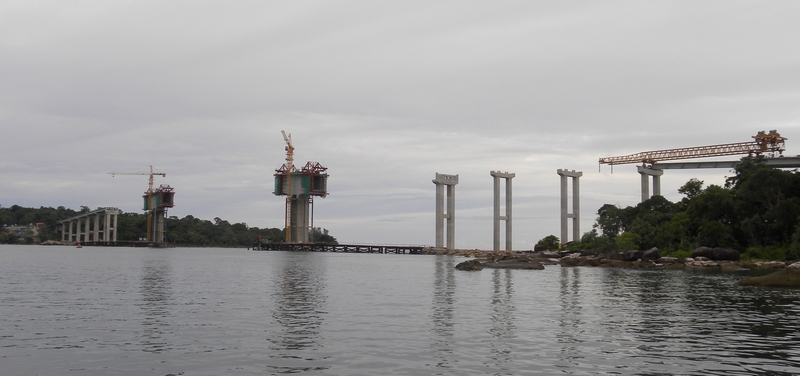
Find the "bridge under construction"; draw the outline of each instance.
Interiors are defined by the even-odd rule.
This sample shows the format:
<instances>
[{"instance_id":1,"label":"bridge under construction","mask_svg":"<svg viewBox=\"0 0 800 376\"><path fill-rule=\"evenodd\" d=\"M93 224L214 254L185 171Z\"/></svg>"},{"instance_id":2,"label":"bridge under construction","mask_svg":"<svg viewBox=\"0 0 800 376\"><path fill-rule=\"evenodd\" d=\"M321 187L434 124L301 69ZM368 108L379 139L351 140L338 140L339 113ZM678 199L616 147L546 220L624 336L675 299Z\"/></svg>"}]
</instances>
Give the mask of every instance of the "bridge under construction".
<instances>
[{"instance_id":1,"label":"bridge under construction","mask_svg":"<svg viewBox=\"0 0 800 376\"><path fill-rule=\"evenodd\" d=\"M732 168L742 161L690 162L661 163L664 161L714 157L733 155L764 156L766 165L782 168L795 168L800 167L800 157L783 157L787 138L783 137L775 130L767 132L761 131L752 137L754 141L715 145L648 151L622 156L599 158L599 164L610 164L613 172L613 166L619 164L629 164L642 163L636 168L641 176L641 200L645 201L655 195L661 195L660 178L663 174L664 169ZM650 178L654 184L651 197L650 191Z\"/></svg>"},{"instance_id":2,"label":"bridge under construction","mask_svg":"<svg viewBox=\"0 0 800 376\"><path fill-rule=\"evenodd\" d=\"M291 135L281 131L286 144L286 163L276 170L274 176L274 195L286 196L285 215L285 243L308 243L310 232L313 226L313 205L314 197L324 197L328 196L327 187L327 168L316 162L308 162L299 171L294 164L294 146L292 142Z\"/></svg>"},{"instance_id":3,"label":"bridge under construction","mask_svg":"<svg viewBox=\"0 0 800 376\"><path fill-rule=\"evenodd\" d=\"M160 247L166 246L165 231L165 223L168 209L174 207L174 189L168 185L162 185L154 189L154 177L159 176L166 177L166 173L160 172L155 172L151 164L148 172L108 172L111 176L122 175L144 175L149 176L148 188L142 196L143 202L143 209L147 215L145 239L138 241L117 241L115 229L113 239L104 238L104 239L95 238L91 241L84 239L83 245L114 246L137 246ZM115 217L114 228L116 228L116 215Z\"/></svg>"}]
</instances>

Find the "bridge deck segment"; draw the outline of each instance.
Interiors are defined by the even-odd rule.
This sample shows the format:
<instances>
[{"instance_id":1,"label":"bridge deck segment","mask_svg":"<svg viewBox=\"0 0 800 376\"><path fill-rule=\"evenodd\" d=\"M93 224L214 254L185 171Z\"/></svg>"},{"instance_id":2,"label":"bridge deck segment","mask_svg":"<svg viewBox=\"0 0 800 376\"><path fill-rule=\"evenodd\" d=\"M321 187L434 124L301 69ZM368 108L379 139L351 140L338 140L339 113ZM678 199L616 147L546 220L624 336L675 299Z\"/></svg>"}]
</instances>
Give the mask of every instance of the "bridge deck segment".
<instances>
[{"instance_id":1,"label":"bridge deck segment","mask_svg":"<svg viewBox=\"0 0 800 376\"><path fill-rule=\"evenodd\" d=\"M733 168L739 164L742 160L737 160L733 161L717 161L695 162L681 162L655 163L649 168L658 170L669 169L695 169L718 168ZM772 158L764 158L765 165L777 168L800 168L800 157L776 157Z\"/></svg>"}]
</instances>

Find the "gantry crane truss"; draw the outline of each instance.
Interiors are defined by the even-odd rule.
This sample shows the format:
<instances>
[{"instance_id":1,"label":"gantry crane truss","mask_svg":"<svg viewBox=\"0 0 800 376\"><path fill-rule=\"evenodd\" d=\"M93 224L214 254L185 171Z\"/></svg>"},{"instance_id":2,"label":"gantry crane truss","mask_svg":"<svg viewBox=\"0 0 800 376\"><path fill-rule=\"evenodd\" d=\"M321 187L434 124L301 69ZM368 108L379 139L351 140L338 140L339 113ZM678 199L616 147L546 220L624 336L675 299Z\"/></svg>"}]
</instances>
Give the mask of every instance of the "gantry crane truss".
<instances>
[{"instance_id":1,"label":"gantry crane truss","mask_svg":"<svg viewBox=\"0 0 800 376\"><path fill-rule=\"evenodd\" d=\"M646 166L662 161L672 160L713 157L718 156L747 154L749 156L767 154L772 154L769 156L781 155L785 148L785 142L786 138L781 136L776 130L772 130L767 133L761 131L754 137L754 141L716 145L672 149L644 152L623 156L600 158L598 163L613 165L620 164L641 163Z\"/></svg>"}]
</instances>

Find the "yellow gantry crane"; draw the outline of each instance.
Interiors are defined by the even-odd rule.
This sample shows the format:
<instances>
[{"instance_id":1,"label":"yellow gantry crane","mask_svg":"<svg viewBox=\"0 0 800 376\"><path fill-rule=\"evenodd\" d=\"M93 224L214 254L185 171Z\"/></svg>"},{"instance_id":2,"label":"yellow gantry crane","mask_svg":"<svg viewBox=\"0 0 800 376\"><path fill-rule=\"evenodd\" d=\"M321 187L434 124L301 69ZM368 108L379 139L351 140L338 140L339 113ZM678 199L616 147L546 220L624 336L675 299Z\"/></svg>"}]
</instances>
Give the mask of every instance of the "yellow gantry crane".
<instances>
[{"instance_id":1,"label":"yellow gantry crane","mask_svg":"<svg viewBox=\"0 0 800 376\"><path fill-rule=\"evenodd\" d=\"M776 153L781 154L785 149L785 142L786 138L781 136L776 130L770 130L769 133L762 131L753 136L754 141L726 144L650 151L623 156L600 158L598 164L607 164L611 165L620 164L641 163L644 165L653 164L660 161L709 157L741 154L754 155L759 155L769 153Z\"/></svg>"},{"instance_id":2,"label":"yellow gantry crane","mask_svg":"<svg viewBox=\"0 0 800 376\"><path fill-rule=\"evenodd\" d=\"M147 199L146 205L147 221L147 230L146 237L148 242L154 241L152 231L152 220L153 213L155 209L150 207L151 203L151 199L153 192L154 176L159 176L166 177L166 173L154 172L153 170L153 166L149 165L150 172L109 172L112 176L119 175L149 175L149 181L148 190L146 191Z\"/></svg>"}]
</instances>

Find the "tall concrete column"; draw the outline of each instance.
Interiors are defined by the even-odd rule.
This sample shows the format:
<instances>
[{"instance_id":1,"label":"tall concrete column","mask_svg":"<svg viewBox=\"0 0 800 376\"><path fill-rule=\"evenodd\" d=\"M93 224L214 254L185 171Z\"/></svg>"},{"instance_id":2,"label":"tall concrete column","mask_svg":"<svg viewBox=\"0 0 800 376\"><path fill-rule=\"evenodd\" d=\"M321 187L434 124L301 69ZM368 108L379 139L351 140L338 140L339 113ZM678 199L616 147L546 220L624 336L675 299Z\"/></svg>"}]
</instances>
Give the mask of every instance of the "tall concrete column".
<instances>
[{"instance_id":1,"label":"tall concrete column","mask_svg":"<svg viewBox=\"0 0 800 376\"><path fill-rule=\"evenodd\" d=\"M648 168L643 166L637 166L637 170L641 176L641 191L642 203L650 198L649 177L652 177L653 183L653 196L657 195L661 195L660 176L663 175L663 170L657 169Z\"/></svg>"},{"instance_id":2,"label":"tall concrete column","mask_svg":"<svg viewBox=\"0 0 800 376\"><path fill-rule=\"evenodd\" d=\"M117 232L118 214L113 214L113 241L116 242L117 240Z\"/></svg>"},{"instance_id":3,"label":"tall concrete column","mask_svg":"<svg viewBox=\"0 0 800 376\"><path fill-rule=\"evenodd\" d=\"M65 223L61 223L62 227L61 232L62 236L62 240L60 241L64 242L65 240L66 235L65 231L66 229L65 227Z\"/></svg>"},{"instance_id":4,"label":"tall concrete column","mask_svg":"<svg viewBox=\"0 0 800 376\"><path fill-rule=\"evenodd\" d=\"M512 198L511 179L515 177L514 173L491 171L490 174L494 179L494 203L493 236L493 248L495 251L500 250L500 220L506 221L506 250L512 250ZM501 178L506 180L506 195L505 216L500 216L500 180Z\"/></svg>"},{"instance_id":5,"label":"tall concrete column","mask_svg":"<svg viewBox=\"0 0 800 376\"><path fill-rule=\"evenodd\" d=\"M90 239L91 228L90 225L90 216L86 216L85 218L84 237L84 242L88 242Z\"/></svg>"},{"instance_id":6,"label":"tall concrete column","mask_svg":"<svg viewBox=\"0 0 800 376\"><path fill-rule=\"evenodd\" d=\"M157 232L156 241L160 243L165 241L165 222L167 213L165 208L160 208L156 210L158 220L156 228ZM310 226L307 221L305 225L305 242L309 241ZM307 210L308 209L309 205L306 205Z\"/></svg>"},{"instance_id":7,"label":"tall concrete column","mask_svg":"<svg viewBox=\"0 0 800 376\"><path fill-rule=\"evenodd\" d=\"M505 236L506 244L506 250L512 250L512 186L512 182L511 178L506 178L506 217L506 232Z\"/></svg>"},{"instance_id":8,"label":"tall concrete column","mask_svg":"<svg viewBox=\"0 0 800 376\"><path fill-rule=\"evenodd\" d=\"M446 212L447 220L447 229L446 244L448 249L454 249L455 221L455 185L447 185L447 214Z\"/></svg>"},{"instance_id":9,"label":"tall concrete column","mask_svg":"<svg viewBox=\"0 0 800 376\"><path fill-rule=\"evenodd\" d=\"M76 231L75 242L79 243L80 242L82 241L81 237L82 233L82 229L81 224L82 223L80 218L79 218L75 220L76 227Z\"/></svg>"},{"instance_id":10,"label":"tall concrete column","mask_svg":"<svg viewBox=\"0 0 800 376\"><path fill-rule=\"evenodd\" d=\"M444 247L445 242L444 239L445 218L447 222L446 248L450 249L454 249L455 219L455 185L458 184L458 175L441 174L437 172L435 178L432 182L436 185L436 222L435 220L436 232L435 245L438 249ZM445 187L446 185L447 203L445 213Z\"/></svg>"},{"instance_id":11,"label":"tall concrete column","mask_svg":"<svg viewBox=\"0 0 800 376\"><path fill-rule=\"evenodd\" d=\"M569 218L573 220L572 224L573 228L572 241L576 241L580 239L580 190L579 179L582 175L581 171L558 169L557 172L561 177L561 234L560 243L565 244L569 242L568 237ZM573 208L572 213L569 212L568 203L569 203L568 196L568 178L572 179L573 192L572 194L573 202L572 206Z\"/></svg>"},{"instance_id":12,"label":"tall concrete column","mask_svg":"<svg viewBox=\"0 0 800 376\"><path fill-rule=\"evenodd\" d=\"M653 196L661 196L660 175L654 175L652 176L653 186ZM663 174L663 170L661 170L661 174Z\"/></svg>"},{"instance_id":13,"label":"tall concrete column","mask_svg":"<svg viewBox=\"0 0 800 376\"><path fill-rule=\"evenodd\" d=\"M446 215L444 209L444 184L438 184L434 179L436 196L435 199L435 247L439 248L444 247L444 223Z\"/></svg>"},{"instance_id":14,"label":"tall concrete column","mask_svg":"<svg viewBox=\"0 0 800 376\"><path fill-rule=\"evenodd\" d=\"M94 222L94 228L93 241L100 241L99 232L100 217L100 213L99 212L95 215Z\"/></svg>"},{"instance_id":15,"label":"tall concrete column","mask_svg":"<svg viewBox=\"0 0 800 376\"><path fill-rule=\"evenodd\" d=\"M110 213L106 212L103 219L103 239L101 239L105 242L109 242L110 222Z\"/></svg>"},{"instance_id":16,"label":"tall concrete column","mask_svg":"<svg viewBox=\"0 0 800 376\"><path fill-rule=\"evenodd\" d=\"M296 243L309 243L310 220L310 195L298 195L295 199L291 200L290 206L291 214L290 220L291 230L291 242ZM163 219L160 219L160 226L158 226L159 230L158 241L163 241ZM162 211L154 217L160 218L164 218L166 214Z\"/></svg>"}]
</instances>

